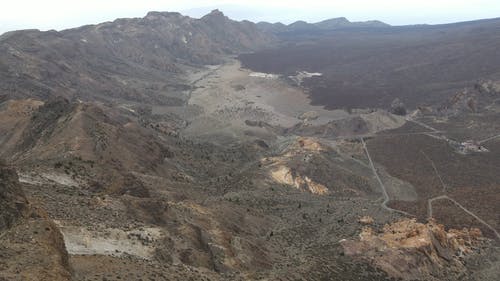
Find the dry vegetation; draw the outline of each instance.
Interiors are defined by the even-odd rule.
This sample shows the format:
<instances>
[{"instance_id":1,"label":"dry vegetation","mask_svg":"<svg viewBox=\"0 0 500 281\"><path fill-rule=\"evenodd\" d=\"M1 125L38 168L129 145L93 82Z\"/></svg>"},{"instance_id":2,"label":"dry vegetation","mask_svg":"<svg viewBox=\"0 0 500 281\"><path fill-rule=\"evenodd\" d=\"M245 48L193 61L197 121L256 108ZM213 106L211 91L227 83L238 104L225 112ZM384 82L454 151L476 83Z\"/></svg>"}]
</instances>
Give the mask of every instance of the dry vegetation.
<instances>
[{"instance_id":1,"label":"dry vegetation","mask_svg":"<svg viewBox=\"0 0 500 281\"><path fill-rule=\"evenodd\" d=\"M479 79L487 79L498 78L499 57L496 50L500 37L498 30L499 19L475 22L454 25L397 27L363 30L343 30L327 32L312 32L283 35L284 47L239 56L244 66L260 72L294 75L298 71L320 72L324 75L306 80L303 86L309 89L313 104L325 105L329 108L388 108L394 99L398 98L411 107L424 104L430 105L445 101L448 97L465 88L471 86Z\"/></svg>"},{"instance_id":2,"label":"dry vegetation","mask_svg":"<svg viewBox=\"0 0 500 281\"><path fill-rule=\"evenodd\" d=\"M230 55L273 46L276 37L261 32L252 22L233 22L216 10L199 20L172 13L150 13L143 19L126 19L59 32L19 31L0 36L0 154L12 167L0 163L0 280L241 280L389 280L393 278L429 280L496 280L498 275L498 240L485 224L500 228L498 203L500 139L490 139L484 144L488 152L460 154L456 144L467 138L483 140L498 130L497 85L491 81L478 83L472 92L448 98L448 94L480 77L489 79L497 73L497 20L444 26L337 30L308 34L285 34L288 47L241 56L244 64L264 71L295 75L296 71L321 72L325 75L307 80L305 72L292 79L283 76L251 73ZM421 103L446 102L403 114L406 109L396 96L411 107ZM423 224L429 214L429 199L444 196L432 202L432 215L439 223ZM378 23L352 23L359 27ZM394 111L383 110L392 103ZM310 101L303 87L310 89ZM413 213L419 221L408 220Z\"/></svg>"}]
</instances>

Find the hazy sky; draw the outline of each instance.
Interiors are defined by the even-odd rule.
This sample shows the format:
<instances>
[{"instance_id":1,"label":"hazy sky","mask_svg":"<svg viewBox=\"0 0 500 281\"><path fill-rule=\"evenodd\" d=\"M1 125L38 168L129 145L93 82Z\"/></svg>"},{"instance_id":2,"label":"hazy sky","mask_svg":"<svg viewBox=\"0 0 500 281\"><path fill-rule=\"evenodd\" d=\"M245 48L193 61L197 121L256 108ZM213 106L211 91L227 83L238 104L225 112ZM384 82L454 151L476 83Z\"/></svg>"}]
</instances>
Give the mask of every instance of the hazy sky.
<instances>
[{"instance_id":1,"label":"hazy sky","mask_svg":"<svg viewBox=\"0 0 500 281\"><path fill-rule=\"evenodd\" d=\"M329 18L344 16L351 20L363 20L378 19L394 25L426 23L444 23L486 18L500 17L500 0L342 0L331 0L327 1L311 0L298 1L294 0L254 0L250 1L236 0L231 1L179 0L84 0L80 1L62 0L1 0L0 19L0 33L11 30L33 28L44 30L53 29L59 30L94 23L113 20L120 17L142 17L149 11L178 11L191 16L198 17L218 7L230 17L239 20L246 19L254 21L264 20L273 22L280 21L286 23L301 19L313 22Z\"/></svg>"}]
</instances>

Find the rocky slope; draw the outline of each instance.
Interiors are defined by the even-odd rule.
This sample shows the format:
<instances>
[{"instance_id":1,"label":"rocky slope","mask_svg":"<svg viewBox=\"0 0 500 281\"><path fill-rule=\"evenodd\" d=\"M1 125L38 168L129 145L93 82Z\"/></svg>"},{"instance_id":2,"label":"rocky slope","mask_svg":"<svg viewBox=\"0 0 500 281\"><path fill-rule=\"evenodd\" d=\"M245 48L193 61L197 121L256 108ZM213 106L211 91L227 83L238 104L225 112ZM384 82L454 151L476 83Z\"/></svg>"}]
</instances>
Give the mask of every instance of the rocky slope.
<instances>
[{"instance_id":1,"label":"rocky slope","mask_svg":"<svg viewBox=\"0 0 500 281\"><path fill-rule=\"evenodd\" d=\"M446 230L444 226L431 221L426 224L418 223L414 220L402 220L391 224L385 225L382 231L378 233L368 226L363 228L359 241L342 241L345 254L367 260L375 266L385 271L391 276L400 280L441 280L445 278L453 280L465 280L467 273L465 265L468 254L479 248L487 247L479 229L469 229L465 228L461 230L452 229Z\"/></svg>"},{"instance_id":2,"label":"rocky slope","mask_svg":"<svg viewBox=\"0 0 500 281\"><path fill-rule=\"evenodd\" d=\"M2 80L0 91L12 97L35 97L44 99L55 95L86 100L105 100L116 99L167 104L179 104L182 100L181 93L189 85L183 85L183 73L189 65L217 64L223 61L221 55L225 55L251 51L267 46L273 42L273 38L259 31L253 23L232 21L217 10L200 19L194 19L175 13L150 12L145 18L125 19L56 32L56 31L41 32L36 30L15 31L4 34L0 37L0 76Z\"/></svg>"},{"instance_id":3,"label":"rocky slope","mask_svg":"<svg viewBox=\"0 0 500 281\"><path fill-rule=\"evenodd\" d=\"M468 87L457 93L441 104L435 107L436 112L440 115L447 116L458 116L467 113L478 113L483 112L491 108L491 106L497 102L500 97L500 85L498 81L486 80L477 81L472 87Z\"/></svg>"},{"instance_id":4,"label":"rocky slope","mask_svg":"<svg viewBox=\"0 0 500 281\"><path fill-rule=\"evenodd\" d=\"M231 163L237 157L251 159L250 153L234 148L223 148L207 143L196 143L178 136L176 132L180 128L164 125L176 122L167 116L156 116L146 112L118 107L111 107L98 103L72 103L62 97L44 102L29 100L12 100L3 104L0 116L5 117L0 124L0 131L5 138L1 140L2 156L11 162L26 167L39 167L41 163L47 169L71 176L75 180L80 180L96 192L116 193L120 194L133 193L137 196L146 191L140 184L136 186L132 173L169 177L179 181L190 182L220 176L240 168ZM215 161L219 163L219 170L211 169L210 164ZM171 128L166 130L163 126Z\"/></svg>"},{"instance_id":5,"label":"rocky slope","mask_svg":"<svg viewBox=\"0 0 500 281\"><path fill-rule=\"evenodd\" d=\"M71 276L67 253L64 244L63 237L55 224L47 218L43 211L29 204L25 196L15 171L1 163L0 164L0 280L54 280L58 281L71 280Z\"/></svg>"},{"instance_id":6,"label":"rocky slope","mask_svg":"<svg viewBox=\"0 0 500 281\"><path fill-rule=\"evenodd\" d=\"M405 154L413 150L397 147L410 141L388 143L383 137L402 136L416 140L431 129L412 131L420 124L383 110L326 110L320 106L311 106L299 81L312 73L300 72L294 84L290 78L242 69L231 55L266 46L273 38L256 29L255 24L231 21L217 10L198 20L171 13L151 12L143 19L127 19L58 32L23 31L5 34L0 39L0 78L0 153L18 172L0 166L0 280L250 280L389 280L394 277L428 280L438 276L445 280L494 280L499 258L494 242L475 230L452 231L437 225L401 219L407 215L389 208L384 200L396 200L402 205L411 207L420 200L422 187L434 187L404 180L406 176L419 172L423 173L420 178L432 180L444 165L408 168L403 165L424 157L423 151L435 147L432 157L445 150L435 145L414 146L421 158L393 157L400 148ZM496 82L483 82L473 90L496 99ZM462 113L468 96L459 98L450 112ZM440 211L445 204L434 202L433 213L442 216L449 213ZM496 131L492 117L480 125L490 127L487 135ZM483 212L494 209L495 198L490 195ZM396 161L395 167L384 165L380 154ZM403 260L413 267L390 267ZM346 22L339 19L322 24L328 26ZM486 162L494 178L494 162ZM391 172L395 168L404 168L402 175ZM471 225L457 220L458 227ZM456 123L459 128L471 127ZM479 163L485 158L474 157Z\"/></svg>"},{"instance_id":7,"label":"rocky slope","mask_svg":"<svg viewBox=\"0 0 500 281\"><path fill-rule=\"evenodd\" d=\"M286 165L298 170L302 178L311 177L310 186L321 186L315 183L329 181L327 169L339 163L332 163L319 153L322 149L320 145L310 140L300 140L281 152L250 143L231 147L221 147L207 143L194 142L158 129L154 121L160 117L96 103L71 103L64 99L56 99L43 102L28 100L11 100L2 105L1 115L19 122L17 127L1 124L2 132L9 136L2 144L4 156L19 167L24 188L31 199L42 204L51 219L56 220L64 235L64 242L70 254L69 263L74 271L72 275L77 280L88 280L92 278L131 278L129 274L155 277L164 280L161 276L175 276L180 279L192 276L214 280L250 280L268 277L275 279L282 275L301 276L320 264L327 252L291 272L287 264L299 262L303 256L298 249L305 243L317 248L313 238L304 235L304 229L328 226L321 221L308 219L326 208L332 197L316 198L320 201L311 205L309 192L305 192L275 181L269 173L275 165ZM49 266L46 259L27 262L39 253L8 254L9 268L24 264L29 275L40 267L46 267L54 270L44 274L64 273L57 263ZM50 252L60 246L62 236L50 235L35 239ZM363 274L382 280L379 272L368 273L359 271L342 276L342 280L353 280ZM347 272L358 266L349 260L342 260L331 266ZM36 218L28 230L47 235L35 228L49 223ZM324 244L333 245L344 230L332 236L321 238ZM9 237L8 247L25 248L21 241L15 242ZM314 165L322 163L329 165L320 173L314 172ZM335 196L340 196L341 188L328 184ZM15 227L8 231L7 237L21 231ZM314 161L300 163L312 153ZM324 216L324 220L336 220L338 215ZM56 234L57 227L51 223L47 228ZM343 186L348 186L352 181L347 174ZM278 253L280 247L286 247L291 252ZM276 157L261 163L265 155ZM330 214L344 211L331 208ZM353 200L365 200L355 194ZM119 268L117 272L110 272L108 268ZM100 268L90 273L87 268ZM348 190L344 196L354 196ZM282 194L276 198L275 189ZM276 204L283 206L275 211ZM349 230L356 231L354 224ZM340 177L343 172L338 168ZM56 250L53 257L58 257Z\"/></svg>"},{"instance_id":8,"label":"rocky slope","mask_svg":"<svg viewBox=\"0 0 500 281\"><path fill-rule=\"evenodd\" d=\"M25 216L28 210L28 204L23 192L17 182L17 176L13 170L7 168L4 163L0 163L0 180L1 184L0 195L1 200L0 203L0 232L13 226L21 217Z\"/></svg>"}]
</instances>

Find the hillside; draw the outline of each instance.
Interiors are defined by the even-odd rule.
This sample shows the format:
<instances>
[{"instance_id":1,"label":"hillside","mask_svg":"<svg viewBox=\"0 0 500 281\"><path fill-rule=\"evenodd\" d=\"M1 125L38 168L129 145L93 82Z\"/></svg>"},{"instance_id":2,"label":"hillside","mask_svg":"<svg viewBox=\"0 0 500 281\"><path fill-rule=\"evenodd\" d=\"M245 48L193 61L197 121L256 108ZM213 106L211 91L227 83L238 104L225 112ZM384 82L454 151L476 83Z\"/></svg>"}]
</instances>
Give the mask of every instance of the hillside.
<instances>
[{"instance_id":1,"label":"hillside","mask_svg":"<svg viewBox=\"0 0 500 281\"><path fill-rule=\"evenodd\" d=\"M256 53L240 55L243 66L259 72L282 74L286 76L295 75L300 71L307 71L311 73L322 73L322 77L315 77L305 80L302 85L308 91L314 105L324 105L330 109L345 108L389 108L392 101L397 98L412 109L418 106L438 106L449 98L466 88L471 88L479 80L491 80L495 81L500 79L500 56L496 49L500 41L500 19L442 25L388 27L368 29L364 28L347 30L292 32L280 34L283 47L265 50Z\"/></svg>"},{"instance_id":2,"label":"hillside","mask_svg":"<svg viewBox=\"0 0 500 281\"><path fill-rule=\"evenodd\" d=\"M1 253L0 258L0 280L48 280L63 281L72 280L68 261L68 254L65 248L63 238L58 228L38 206L34 206L28 202L23 191L16 172L13 168L0 163L0 247Z\"/></svg>"},{"instance_id":3,"label":"hillside","mask_svg":"<svg viewBox=\"0 0 500 281\"><path fill-rule=\"evenodd\" d=\"M251 22L234 22L217 10L200 19L194 19L175 13L150 12L145 18L124 19L57 32L55 31L41 32L36 30L14 31L0 36L0 91L14 98L34 97L40 99L46 99L51 96L61 96L72 99L109 101L114 100L126 100L136 102L171 105L184 103L183 91L190 88L184 81L185 73L191 66L222 63L224 55L253 51L268 45L273 41L273 37L262 33Z\"/></svg>"},{"instance_id":4,"label":"hillside","mask_svg":"<svg viewBox=\"0 0 500 281\"><path fill-rule=\"evenodd\" d=\"M341 17L313 24L301 21L288 25L232 21L217 10L196 20L176 13L150 12L143 18L124 19L57 32L29 30L11 32L0 36L0 245L0 280L162 280L246 281L251 280L351 280L496 281L500 266L499 204L500 94L497 20L430 26L391 27L377 21L355 23Z\"/></svg>"}]
</instances>

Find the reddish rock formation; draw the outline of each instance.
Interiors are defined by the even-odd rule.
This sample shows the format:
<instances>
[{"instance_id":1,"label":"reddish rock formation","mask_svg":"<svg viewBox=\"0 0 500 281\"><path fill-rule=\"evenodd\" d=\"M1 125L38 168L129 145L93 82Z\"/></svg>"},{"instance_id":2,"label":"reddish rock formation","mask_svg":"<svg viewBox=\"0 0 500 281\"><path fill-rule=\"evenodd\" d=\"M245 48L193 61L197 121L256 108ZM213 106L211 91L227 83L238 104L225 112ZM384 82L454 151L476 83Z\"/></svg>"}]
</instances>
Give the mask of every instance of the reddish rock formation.
<instances>
[{"instance_id":1,"label":"reddish rock formation","mask_svg":"<svg viewBox=\"0 0 500 281\"><path fill-rule=\"evenodd\" d=\"M474 251L474 247L481 243L482 232L477 228L457 230L453 229L446 231L443 225L431 221L426 224L420 223L413 219L405 219L384 226L382 231L378 233L370 227L364 227L361 232L359 241L342 241L345 255L359 258L386 272L392 277L407 280L439 280L439 276L445 274L453 274L458 276L466 270L460 258Z\"/></svg>"}]
</instances>

